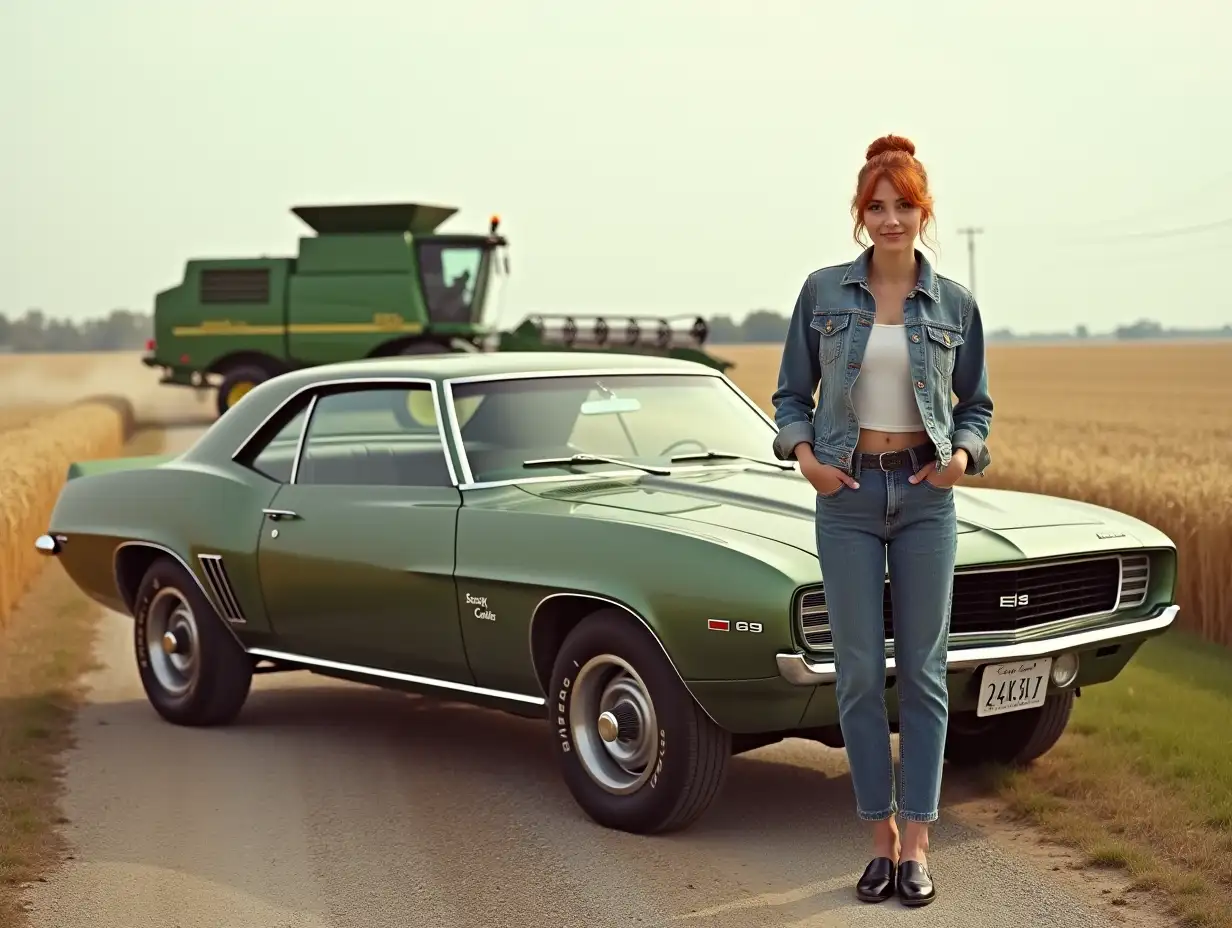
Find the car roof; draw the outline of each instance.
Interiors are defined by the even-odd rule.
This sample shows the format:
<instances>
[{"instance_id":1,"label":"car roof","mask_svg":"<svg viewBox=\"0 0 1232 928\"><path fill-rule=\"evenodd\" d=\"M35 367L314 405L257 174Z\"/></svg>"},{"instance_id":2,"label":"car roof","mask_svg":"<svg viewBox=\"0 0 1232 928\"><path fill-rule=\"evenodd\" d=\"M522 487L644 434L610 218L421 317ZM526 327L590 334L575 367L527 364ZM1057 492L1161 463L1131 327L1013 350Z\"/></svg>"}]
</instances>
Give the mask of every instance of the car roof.
<instances>
[{"instance_id":1,"label":"car roof","mask_svg":"<svg viewBox=\"0 0 1232 928\"><path fill-rule=\"evenodd\" d=\"M582 375L590 371L683 374L722 376L718 370L698 362L656 355L573 349L556 351L462 352L435 355L405 355L354 360L313 366L284 373L259 387L211 426L180 458L187 462L207 462L227 459L281 403L297 392L321 383L378 378L414 378L441 381L458 378L478 378L577 372Z\"/></svg>"},{"instance_id":2,"label":"car roof","mask_svg":"<svg viewBox=\"0 0 1232 928\"><path fill-rule=\"evenodd\" d=\"M289 385L293 381L296 389L323 381L391 377L416 377L439 381L448 379L548 372L586 372L590 370L714 374L717 370L698 362L662 356L608 351L573 350L555 351L459 352L436 355L405 355L364 359L319 365L283 375L280 379Z\"/></svg>"}]
</instances>

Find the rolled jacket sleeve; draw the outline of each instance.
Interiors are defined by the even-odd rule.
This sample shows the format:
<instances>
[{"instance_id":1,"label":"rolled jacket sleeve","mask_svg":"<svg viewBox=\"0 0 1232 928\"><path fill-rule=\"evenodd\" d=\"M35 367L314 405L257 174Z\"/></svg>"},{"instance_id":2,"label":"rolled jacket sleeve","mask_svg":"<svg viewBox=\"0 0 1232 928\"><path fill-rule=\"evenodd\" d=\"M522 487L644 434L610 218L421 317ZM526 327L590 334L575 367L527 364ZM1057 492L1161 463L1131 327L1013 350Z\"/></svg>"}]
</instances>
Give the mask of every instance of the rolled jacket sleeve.
<instances>
[{"instance_id":1,"label":"rolled jacket sleeve","mask_svg":"<svg viewBox=\"0 0 1232 928\"><path fill-rule=\"evenodd\" d=\"M819 350L819 335L811 326L814 302L811 277L803 284L795 304L784 343L776 389L772 396L775 422L779 430L772 444L773 452L779 460L794 459L793 448L801 442L813 443L815 435L813 426L814 394L820 379Z\"/></svg>"},{"instance_id":2,"label":"rolled jacket sleeve","mask_svg":"<svg viewBox=\"0 0 1232 928\"><path fill-rule=\"evenodd\" d=\"M952 441L953 447L967 450L969 459L965 472L969 475L981 475L992 461L987 445L993 410L993 402L989 392L984 333L978 303L970 296L963 326L963 342L957 349L952 381L954 393L958 401L953 410L954 432Z\"/></svg>"}]
</instances>

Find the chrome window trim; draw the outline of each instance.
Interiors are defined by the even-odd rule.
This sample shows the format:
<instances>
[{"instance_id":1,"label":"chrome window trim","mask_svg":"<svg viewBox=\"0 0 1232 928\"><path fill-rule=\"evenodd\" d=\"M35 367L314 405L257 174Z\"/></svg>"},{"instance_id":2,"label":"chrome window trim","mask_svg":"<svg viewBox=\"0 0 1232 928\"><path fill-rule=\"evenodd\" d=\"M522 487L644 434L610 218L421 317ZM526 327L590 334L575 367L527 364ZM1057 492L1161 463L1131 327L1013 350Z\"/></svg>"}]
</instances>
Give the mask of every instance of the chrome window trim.
<instances>
[{"instance_id":1,"label":"chrome window trim","mask_svg":"<svg viewBox=\"0 0 1232 928\"><path fill-rule=\"evenodd\" d=\"M255 657L343 671L467 693L476 695L487 696L537 706L546 705L546 699L541 696L535 696L406 673L318 658L287 652L262 648L247 648L245 652Z\"/></svg>"},{"instance_id":2,"label":"chrome window trim","mask_svg":"<svg viewBox=\"0 0 1232 928\"><path fill-rule=\"evenodd\" d=\"M712 378L723 383L757 415L769 427L771 440L778 431L774 421L722 372L699 364L699 369L607 368L602 367L544 372L530 370L450 378L441 380L450 431L459 460L462 478L457 485L460 490L484 489L533 482L539 483L578 479L591 479L601 474L605 477L637 475L645 476L645 472L633 469L618 471L601 471L579 475L556 475L545 477L510 478L494 481L476 481L470 466L454 402L454 385L519 380L571 377L672 376ZM722 465L711 465L671 468L676 473L689 473L701 470L714 470Z\"/></svg>"},{"instance_id":3,"label":"chrome window trim","mask_svg":"<svg viewBox=\"0 0 1232 928\"><path fill-rule=\"evenodd\" d=\"M321 390L333 387L386 385L391 386L418 385L426 386L432 398L438 438L446 462L451 486L456 489L460 484L451 453L439 395L437 388L438 381L432 378L407 375L381 375L383 376L337 378L318 381L299 387L277 404L246 437L232 453L230 457L233 462L251 446L258 434L285 408L307 392L313 393L301 431L290 484L283 485L293 485L298 474L298 466L309 423Z\"/></svg>"},{"instance_id":4,"label":"chrome window trim","mask_svg":"<svg viewBox=\"0 0 1232 928\"><path fill-rule=\"evenodd\" d=\"M293 460L289 483L291 486L296 484L308 430L320 395L313 394L305 411L305 418L302 424L299 436L297 440L295 456Z\"/></svg>"}]
</instances>

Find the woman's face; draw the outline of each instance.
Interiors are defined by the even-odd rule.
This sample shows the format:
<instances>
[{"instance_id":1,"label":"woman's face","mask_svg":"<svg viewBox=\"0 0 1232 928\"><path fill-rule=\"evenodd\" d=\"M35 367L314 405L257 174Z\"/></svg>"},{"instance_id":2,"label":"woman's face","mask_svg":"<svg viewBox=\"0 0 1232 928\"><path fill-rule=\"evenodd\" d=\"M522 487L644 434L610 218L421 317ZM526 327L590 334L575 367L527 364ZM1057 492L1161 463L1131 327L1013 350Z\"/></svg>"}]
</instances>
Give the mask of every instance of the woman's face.
<instances>
[{"instance_id":1,"label":"woman's face","mask_svg":"<svg viewBox=\"0 0 1232 928\"><path fill-rule=\"evenodd\" d=\"M902 197L887 177L882 177L875 186L872 198L864 212L864 224L876 248L885 252L905 250L912 251L921 226L921 210Z\"/></svg>"}]
</instances>

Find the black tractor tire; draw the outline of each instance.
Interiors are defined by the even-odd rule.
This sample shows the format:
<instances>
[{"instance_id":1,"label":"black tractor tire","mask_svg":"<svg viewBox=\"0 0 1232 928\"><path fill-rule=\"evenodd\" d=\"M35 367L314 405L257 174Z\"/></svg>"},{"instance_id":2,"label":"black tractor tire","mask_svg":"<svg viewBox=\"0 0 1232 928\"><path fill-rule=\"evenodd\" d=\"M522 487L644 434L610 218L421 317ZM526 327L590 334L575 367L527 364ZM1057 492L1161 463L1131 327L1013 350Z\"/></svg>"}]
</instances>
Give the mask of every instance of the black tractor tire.
<instances>
[{"instance_id":1,"label":"black tractor tire","mask_svg":"<svg viewBox=\"0 0 1232 928\"><path fill-rule=\"evenodd\" d=\"M203 594L196 581L181 564L171 557L159 557L146 571L134 600L134 646L141 683L152 706L166 721L185 726L214 726L232 722L242 708L250 691L254 662ZM169 630L178 642L172 654L163 647L163 636Z\"/></svg>"},{"instance_id":2,"label":"black tractor tire","mask_svg":"<svg viewBox=\"0 0 1232 928\"><path fill-rule=\"evenodd\" d=\"M578 804L593 821L607 828L638 834L664 833L684 828L702 815L722 789L732 748L731 734L713 722L685 687L655 638L644 626L619 609L605 608L586 617L568 634L555 660L551 675L547 708L553 743L567 787ZM632 754L631 773L616 763L600 734L599 716L607 708L620 723L615 747ZM617 790L604 786L591 770L605 770L609 784L625 781ZM641 705L643 712L630 712L631 705ZM603 703L605 691L611 703Z\"/></svg>"},{"instance_id":3,"label":"black tractor tire","mask_svg":"<svg viewBox=\"0 0 1232 928\"><path fill-rule=\"evenodd\" d=\"M237 388L242 388L246 387L250 390L270 379L272 375L269 370L257 364L243 364L226 370L217 390L216 403L217 412L220 417L239 400L233 401L230 394Z\"/></svg>"},{"instance_id":4,"label":"black tractor tire","mask_svg":"<svg viewBox=\"0 0 1232 928\"><path fill-rule=\"evenodd\" d=\"M1076 692L1070 689L1052 693L1041 707L980 719L971 711L950 719L945 746L945 758L956 767L973 768L988 764L1013 767L1025 767L1051 749L1064 733L1071 715Z\"/></svg>"}]
</instances>

